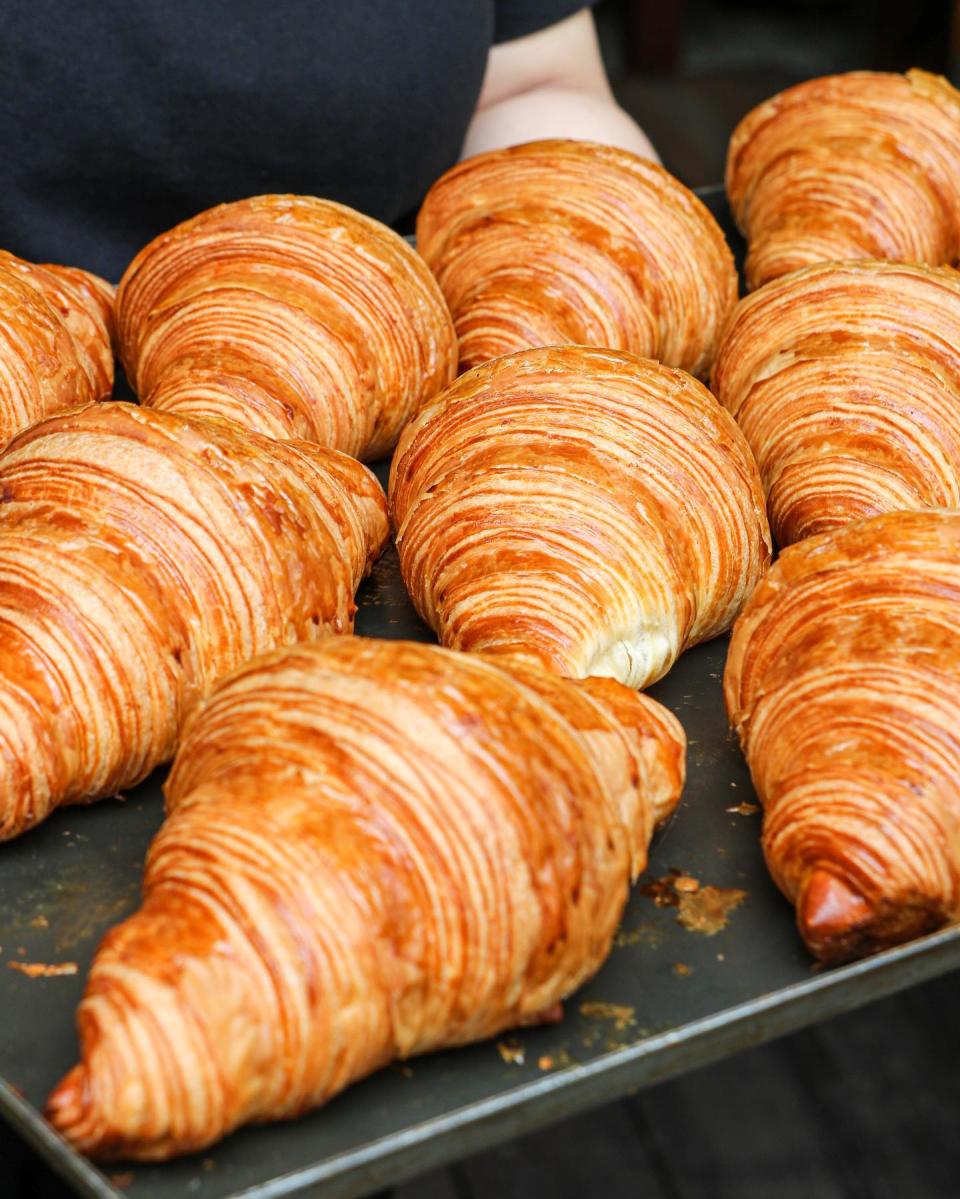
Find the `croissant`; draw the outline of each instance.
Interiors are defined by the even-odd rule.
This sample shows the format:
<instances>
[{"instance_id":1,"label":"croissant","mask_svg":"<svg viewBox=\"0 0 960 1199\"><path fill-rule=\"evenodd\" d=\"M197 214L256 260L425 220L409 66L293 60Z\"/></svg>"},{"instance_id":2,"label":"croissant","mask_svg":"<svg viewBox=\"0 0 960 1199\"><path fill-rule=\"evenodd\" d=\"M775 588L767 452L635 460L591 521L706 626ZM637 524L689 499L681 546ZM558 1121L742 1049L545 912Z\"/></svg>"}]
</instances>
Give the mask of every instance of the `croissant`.
<instances>
[{"instance_id":1,"label":"croissant","mask_svg":"<svg viewBox=\"0 0 960 1199\"><path fill-rule=\"evenodd\" d=\"M770 542L759 476L745 440L733 420L700 383L681 371L622 352L568 346L526 351L476 367L425 408L404 431L391 467L390 500L403 577L418 612L447 647L513 655L568 676L606 675L634 687L647 686L666 672L683 649L725 631L769 562Z\"/></svg>"},{"instance_id":2,"label":"croissant","mask_svg":"<svg viewBox=\"0 0 960 1199\"><path fill-rule=\"evenodd\" d=\"M79 269L28 263L0 250L0 451L18 431L57 411L110 396L113 385L113 356L111 346L113 289L106 282Z\"/></svg>"},{"instance_id":3,"label":"croissant","mask_svg":"<svg viewBox=\"0 0 960 1199\"><path fill-rule=\"evenodd\" d=\"M913 69L905 75L858 72L815 79L790 88L753 109L737 126L730 141L726 170L726 191L736 220L749 245L744 274L752 289L791 271L822 260L888 259L937 265L955 262L960 250L960 94L943 78Z\"/></svg>"},{"instance_id":4,"label":"croissant","mask_svg":"<svg viewBox=\"0 0 960 1199\"><path fill-rule=\"evenodd\" d=\"M718 399L735 415L756 457L767 495L772 529L781 546L884 511L930 507L960 507L960 274L956 270L879 262L819 264L764 286L738 305L715 362L711 385Z\"/></svg>"},{"instance_id":5,"label":"croissant","mask_svg":"<svg viewBox=\"0 0 960 1199\"><path fill-rule=\"evenodd\" d=\"M419 406L456 375L455 334L441 294L424 263L402 238L387 227L342 205L310 197L268 195L215 207L157 237L137 255L123 276L117 295L119 350L129 380L144 404L186 415L222 415L272 437L305 439L372 460L391 450L403 425Z\"/></svg>"},{"instance_id":6,"label":"croissant","mask_svg":"<svg viewBox=\"0 0 960 1199\"><path fill-rule=\"evenodd\" d=\"M555 1016L557 1003L596 971L608 952L631 879L642 869L654 825L672 811L683 784L685 742L679 722L656 703L604 679L575 684L522 666L411 643L332 638L320 644L295 646L248 666L219 687L186 733L167 786L168 817L148 854L142 909L106 936L94 960L78 1019L82 1061L66 1075L49 1100L48 1117L83 1153L157 1160L208 1145L242 1123L296 1116L393 1059L491 1036L502 1029Z\"/></svg>"},{"instance_id":7,"label":"croissant","mask_svg":"<svg viewBox=\"0 0 960 1199\"><path fill-rule=\"evenodd\" d=\"M960 578L960 512L888 513L809 539L786 550L749 601L733 632L724 682L727 707L765 809L763 840L767 863L780 889L796 904L800 931L812 953L827 962L838 962L906 940L960 915Z\"/></svg>"},{"instance_id":8,"label":"croissant","mask_svg":"<svg viewBox=\"0 0 960 1199\"><path fill-rule=\"evenodd\" d=\"M737 278L731 251L711 214L693 194L661 167L620 149L585 142L547 140L482 154L460 163L440 178L428 192L416 222L417 246L436 275L454 317L462 369L529 347L571 343L628 350L704 376L708 369L726 318L737 297Z\"/></svg>"},{"instance_id":9,"label":"croissant","mask_svg":"<svg viewBox=\"0 0 960 1199\"><path fill-rule=\"evenodd\" d=\"M12 837L43 820L57 805L99 798L138 781L172 754L181 719L218 678L253 655L296 640L352 629L353 590L388 534L384 495L368 470L342 454L303 444L271 442L227 422L194 421L117 401L53 417L18 436L0 459L0 839Z\"/></svg>"}]
</instances>

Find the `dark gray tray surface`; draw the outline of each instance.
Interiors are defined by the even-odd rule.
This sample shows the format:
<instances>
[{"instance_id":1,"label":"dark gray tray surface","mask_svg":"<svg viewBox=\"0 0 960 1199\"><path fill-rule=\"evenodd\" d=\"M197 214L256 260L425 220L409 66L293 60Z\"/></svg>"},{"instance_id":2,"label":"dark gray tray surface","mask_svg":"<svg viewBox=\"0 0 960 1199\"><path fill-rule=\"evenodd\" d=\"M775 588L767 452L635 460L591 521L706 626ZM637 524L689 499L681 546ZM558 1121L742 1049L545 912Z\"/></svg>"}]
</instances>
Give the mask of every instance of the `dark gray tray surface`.
<instances>
[{"instance_id":1,"label":"dark gray tray surface","mask_svg":"<svg viewBox=\"0 0 960 1199\"><path fill-rule=\"evenodd\" d=\"M630 901L617 945L598 977L567 1003L564 1022L386 1069L299 1121L242 1130L202 1155L157 1166L115 1164L100 1172L64 1145L37 1114L48 1092L75 1059L74 1014L92 952L105 930L137 906L143 855L162 818L161 772L120 801L61 811L39 829L0 850L0 1079L0 1111L82 1195L156 1199L357 1195L500 1140L959 966L960 933L951 929L853 966L816 973L793 928L793 913L766 875L758 843L760 815L729 811L754 797L744 763L726 725L720 690L726 642L722 639L689 652L652 693L680 716L689 737L689 783L677 814L656 840L646 880L679 871L707 885L743 888L748 896L730 916L729 926L712 937L687 930L677 923L677 911L636 890ZM362 587L357 632L391 638L431 639L408 604L392 549ZM74 976L30 978L9 962L77 962Z\"/></svg>"}]
</instances>

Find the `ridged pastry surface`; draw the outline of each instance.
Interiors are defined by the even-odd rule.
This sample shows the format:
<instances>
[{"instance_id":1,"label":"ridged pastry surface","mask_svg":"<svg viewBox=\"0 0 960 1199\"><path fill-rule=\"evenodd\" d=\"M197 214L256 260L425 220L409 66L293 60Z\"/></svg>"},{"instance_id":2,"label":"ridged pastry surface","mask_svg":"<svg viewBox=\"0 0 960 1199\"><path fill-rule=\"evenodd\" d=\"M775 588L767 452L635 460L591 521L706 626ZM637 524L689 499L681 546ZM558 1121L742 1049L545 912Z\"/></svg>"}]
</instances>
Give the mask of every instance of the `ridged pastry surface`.
<instances>
[{"instance_id":1,"label":"ridged pastry surface","mask_svg":"<svg viewBox=\"0 0 960 1199\"><path fill-rule=\"evenodd\" d=\"M770 523L781 546L887 510L960 507L960 273L952 269L882 262L821 263L767 284L738 305L714 365L712 385L717 398L733 413L753 449L768 497Z\"/></svg>"},{"instance_id":2,"label":"ridged pastry surface","mask_svg":"<svg viewBox=\"0 0 960 1199\"><path fill-rule=\"evenodd\" d=\"M725 169L727 193L737 223L749 242L745 271L751 289L796 269L824 260L882 259L938 265L956 262L960 245L960 94L943 78L913 69L904 75L858 71L806 81L773 97L749 113L733 131Z\"/></svg>"},{"instance_id":3,"label":"ridged pastry surface","mask_svg":"<svg viewBox=\"0 0 960 1199\"><path fill-rule=\"evenodd\" d=\"M128 376L143 404L187 415L221 415L271 437L309 440L368 460L380 457L393 447L401 427L420 405L453 378L456 370L455 335L444 301L427 267L401 236L375 220L334 202L304 196L267 195L214 207L154 239L133 259L120 284L117 300L119 348Z\"/></svg>"},{"instance_id":4,"label":"ridged pastry surface","mask_svg":"<svg viewBox=\"0 0 960 1199\"><path fill-rule=\"evenodd\" d=\"M57 411L110 397L113 385L114 365L111 345L113 290L105 281L76 268L32 264L0 250L0 451L17 432Z\"/></svg>"},{"instance_id":5,"label":"ridged pastry surface","mask_svg":"<svg viewBox=\"0 0 960 1199\"><path fill-rule=\"evenodd\" d=\"M708 370L726 317L737 298L737 279L731 252L715 219L696 196L660 166L618 148L571 140L544 140L481 154L454 166L431 187L417 219L417 246L437 276L455 320L462 369L530 347L571 343L628 350L704 376Z\"/></svg>"},{"instance_id":6,"label":"ridged pastry surface","mask_svg":"<svg viewBox=\"0 0 960 1199\"><path fill-rule=\"evenodd\" d=\"M829 962L843 961L906 940L960 916L960 512L885 513L787 548L752 596L734 629L724 679L727 706L764 807L763 849L774 880L797 907L799 928L811 952Z\"/></svg>"},{"instance_id":7,"label":"ridged pastry surface","mask_svg":"<svg viewBox=\"0 0 960 1199\"><path fill-rule=\"evenodd\" d=\"M685 743L681 727L666 709L605 679L573 683L525 667L408 643L334 638L285 650L249 665L219 687L187 731L167 787L169 817L149 851L142 909L107 935L95 958L79 1014L81 1059L49 1100L48 1117L80 1150L96 1155L157 1160L206 1146L241 1123L296 1116L392 1059L493 1035L504 1028L556 1017L557 1004L596 970L609 950L632 877L643 867L653 826L672 810L683 784Z\"/></svg>"},{"instance_id":8,"label":"ridged pastry surface","mask_svg":"<svg viewBox=\"0 0 960 1199\"><path fill-rule=\"evenodd\" d=\"M661 677L684 648L725 631L769 563L770 543L759 476L745 440L732 418L702 385L685 373L630 354L570 346L531 350L487 363L463 375L406 427L395 455L390 482L390 500L403 577L419 614L449 648L516 655L568 676L605 675L641 688Z\"/></svg>"},{"instance_id":9,"label":"ridged pastry surface","mask_svg":"<svg viewBox=\"0 0 960 1199\"><path fill-rule=\"evenodd\" d=\"M352 629L354 589L387 537L386 500L367 468L343 455L306 444L272 442L224 421L192 420L119 402L97 405L50 418L20 435L0 458L0 838L9 838L40 822L57 805L94 799L132 785L172 754L181 719L218 678L254 655L294 641Z\"/></svg>"}]
</instances>

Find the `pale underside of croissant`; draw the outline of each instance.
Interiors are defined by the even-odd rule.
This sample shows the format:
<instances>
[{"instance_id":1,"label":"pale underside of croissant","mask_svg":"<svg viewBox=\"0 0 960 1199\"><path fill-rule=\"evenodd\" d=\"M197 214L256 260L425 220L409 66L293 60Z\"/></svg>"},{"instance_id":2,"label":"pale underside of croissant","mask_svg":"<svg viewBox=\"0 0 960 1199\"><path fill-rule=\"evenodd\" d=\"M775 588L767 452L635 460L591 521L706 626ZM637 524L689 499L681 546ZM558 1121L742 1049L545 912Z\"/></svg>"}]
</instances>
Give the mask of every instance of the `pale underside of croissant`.
<instances>
[{"instance_id":1,"label":"pale underside of croissant","mask_svg":"<svg viewBox=\"0 0 960 1199\"><path fill-rule=\"evenodd\" d=\"M254 655L300 639L352 630L353 591L388 534L384 495L367 468L341 454L302 443L272 442L226 422L184 419L122 403L108 403L50 418L20 435L0 458L0 838L14 836L43 819L56 805L98 798L135 783L172 754L181 719L218 678Z\"/></svg>"},{"instance_id":2,"label":"pale underside of croissant","mask_svg":"<svg viewBox=\"0 0 960 1199\"><path fill-rule=\"evenodd\" d=\"M57 411L110 397L113 385L114 365L111 345L113 290L105 281L76 268L31 264L0 250L0 451L17 432Z\"/></svg>"},{"instance_id":3,"label":"pale underside of croissant","mask_svg":"<svg viewBox=\"0 0 960 1199\"><path fill-rule=\"evenodd\" d=\"M715 362L712 384L715 395L735 416L754 452L768 497L770 523L781 546L858 519L889 511L935 507L960 507L960 274L956 270L879 262L819 264L768 284L739 304Z\"/></svg>"},{"instance_id":4,"label":"pale underside of croissant","mask_svg":"<svg viewBox=\"0 0 960 1199\"><path fill-rule=\"evenodd\" d=\"M606 679L575 683L520 666L407 643L332 637L321 644L295 647L250 665L219 687L187 731L167 786L168 818L148 854L142 909L107 935L95 959L78 1019L82 1059L52 1095L47 1114L78 1148L93 1155L159 1159L205 1146L242 1123L296 1116L393 1059L487 1037L505 1028L541 1019L597 969L609 949L633 877L644 867L651 831L674 807L683 784L685 739L677 720L657 704Z\"/></svg>"},{"instance_id":5,"label":"pale underside of croissant","mask_svg":"<svg viewBox=\"0 0 960 1199\"><path fill-rule=\"evenodd\" d=\"M485 364L464 375L406 427L394 459L389 493L403 576L417 610L446 646L462 650L512 654L574 678L602 674L641 688L661 677L685 648L725 631L769 562L770 544L759 476L744 437L730 416L691 375L629 354L570 346L527 351Z\"/></svg>"},{"instance_id":6,"label":"pale underside of croissant","mask_svg":"<svg viewBox=\"0 0 960 1199\"><path fill-rule=\"evenodd\" d=\"M400 236L378 222L341 205L312 197L269 195L219 206L183 223L146 245L126 271L116 296L119 348L128 378L144 404L188 415L221 415L274 438L304 438L369 460L391 450L403 425L419 406L456 375L456 339L444 301L426 265Z\"/></svg>"},{"instance_id":7,"label":"pale underside of croissant","mask_svg":"<svg viewBox=\"0 0 960 1199\"><path fill-rule=\"evenodd\" d=\"M956 261L960 244L960 94L944 79L915 69L904 75L862 72L820 78L797 85L763 103L747 115L734 131L727 156L726 187L733 213L750 246L745 268L749 287L757 287L781 275L822 260L883 259L939 265Z\"/></svg>"},{"instance_id":8,"label":"pale underside of croissant","mask_svg":"<svg viewBox=\"0 0 960 1199\"><path fill-rule=\"evenodd\" d=\"M430 189L417 219L417 246L437 276L455 320L462 369L530 347L571 343L628 350L704 376L709 367L725 320L737 297L737 279L732 256L717 223L699 200L663 168L620 149L583 142L550 139L478 155L447 171Z\"/></svg>"},{"instance_id":9,"label":"pale underside of croissant","mask_svg":"<svg viewBox=\"0 0 960 1199\"><path fill-rule=\"evenodd\" d=\"M785 551L747 605L734 630L725 675L726 702L764 806L764 851L775 881L797 907L799 927L811 952L828 961L840 961L909 939L960 914L960 511L885 514L806 541Z\"/></svg>"}]
</instances>

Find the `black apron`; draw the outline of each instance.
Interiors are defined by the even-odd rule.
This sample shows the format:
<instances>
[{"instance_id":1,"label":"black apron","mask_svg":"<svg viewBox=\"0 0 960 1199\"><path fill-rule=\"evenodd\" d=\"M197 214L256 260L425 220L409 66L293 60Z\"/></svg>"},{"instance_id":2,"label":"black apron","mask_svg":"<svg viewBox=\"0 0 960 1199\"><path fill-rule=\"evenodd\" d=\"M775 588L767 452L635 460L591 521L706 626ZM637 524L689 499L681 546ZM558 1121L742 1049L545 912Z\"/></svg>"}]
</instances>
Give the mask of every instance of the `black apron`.
<instances>
[{"instance_id":1,"label":"black apron","mask_svg":"<svg viewBox=\"0 0 960 1199\"><path fill-rule=\"evenodd\" d=\"M430 182L456 161L479 94L490 46L552 24L584 5L584 0L190 0L6 0L0 20L0 246L26 258L79 265L116 280L134 253L155 234L215 203L266 192L308 193L339 200L389 223L402 224L416 208Z\"/></svg>"}]
</instances>

